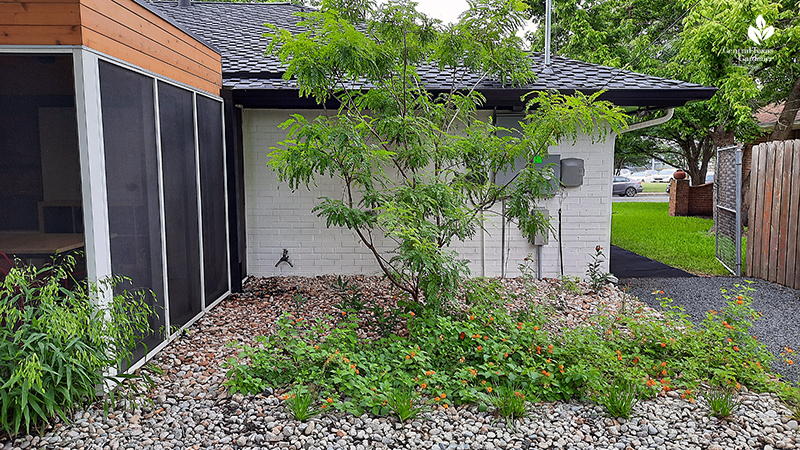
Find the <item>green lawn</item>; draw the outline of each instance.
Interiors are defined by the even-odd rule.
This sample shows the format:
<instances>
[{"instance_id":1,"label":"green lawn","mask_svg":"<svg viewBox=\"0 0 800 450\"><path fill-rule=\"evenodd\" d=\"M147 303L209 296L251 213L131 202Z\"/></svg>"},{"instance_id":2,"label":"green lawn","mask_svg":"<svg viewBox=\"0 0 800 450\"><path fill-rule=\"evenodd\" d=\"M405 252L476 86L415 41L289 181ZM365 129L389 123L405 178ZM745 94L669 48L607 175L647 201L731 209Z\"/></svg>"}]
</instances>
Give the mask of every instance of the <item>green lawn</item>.
<instances>
[{"instance_id":1,"label":"green lawn","mask_svg":"<svg viewBox=\"0 0 800 450\"><path fill-rule=\"evenodd\" d=\"M642 183L643 193L661 193L666 194L666 189L669 183Z\"/></svg>"},{"instance_id":2,"label":"green lawn","mask_svg":"<svg viewBox=\"0 0 800 450\"><path fill-rule=\"evenodd\" d=\"M693 217L672 217L668 215L668 202L617 202L612 204L612 226L611 243L625 249L672 266L697 274L731 275L715 258L715 237L707 233L713 225L713 220Z\"/></svg>"}]
</instances>

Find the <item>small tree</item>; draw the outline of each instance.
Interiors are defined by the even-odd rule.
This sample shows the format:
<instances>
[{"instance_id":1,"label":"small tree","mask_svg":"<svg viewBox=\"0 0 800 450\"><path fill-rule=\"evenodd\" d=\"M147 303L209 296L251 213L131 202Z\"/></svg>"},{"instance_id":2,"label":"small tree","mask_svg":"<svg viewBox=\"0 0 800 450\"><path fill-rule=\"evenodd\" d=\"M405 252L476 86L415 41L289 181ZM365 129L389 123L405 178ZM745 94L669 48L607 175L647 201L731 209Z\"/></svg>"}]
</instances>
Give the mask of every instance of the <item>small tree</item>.
<instances>
[{"instance_id":1,"label":"small tree","mask_svg":"<svg viewBox=\"0 0 800 450\"><path fill-rule=\"evenodd\" d=\"M270 48L286 66L285 79L295 79L303 96L313 96L319 104L335 101L340 107L310 121L298 113L281 126L289 132L285 141L271 152L270 165L292 189L314 186L315 177L327 175L343 182L343 198L322 198L313 211L326 219L327 225L351 228L372 254L390 282L419 302L424 294L428 305L438 306L456 291L461 276L468 273L467 262L447 248L454 242L473 238L496 203L505 200L507 217L516 221L526 237L548 229L548 221L532 206L550 191L549 171L535 168L533 160L547 153L547 147L585 132L603 139L608 131L625 125L622 111L594 96L537 93L526 96L527 120L521 126L521 137L497 136L502 129L477 119L477 111L485 102L478 88L488 80L518 87L534 78L529 58L516 34L525 16L525 4L519 0L493 1L475 1L457 24L446 26L417 12L413 2L397 1L344 14L334 9L300 13L300 34L272 27ZM445 90L429 91L422 83L420 74L429 69L448 77ZM496 184L494 174L511 170L519 157L528 163L506 184ZM388 252L381 251L378 241L387 237L394 247Z\"/></svg>"}]
</instances>

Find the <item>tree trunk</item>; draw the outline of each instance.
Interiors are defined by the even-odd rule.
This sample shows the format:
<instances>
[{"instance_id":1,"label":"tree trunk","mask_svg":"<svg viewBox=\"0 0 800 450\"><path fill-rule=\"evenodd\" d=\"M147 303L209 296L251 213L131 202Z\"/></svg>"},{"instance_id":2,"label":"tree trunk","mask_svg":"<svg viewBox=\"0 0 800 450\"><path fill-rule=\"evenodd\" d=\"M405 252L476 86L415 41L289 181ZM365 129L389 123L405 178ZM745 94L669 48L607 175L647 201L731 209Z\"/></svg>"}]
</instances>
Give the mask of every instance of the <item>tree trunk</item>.
<instances>
[{"instance_id":1,"label":"tree trunk","mask_svg":"<svg viewBox=\"0 0 800 450\"><path fill-rule=\"evenodd\" d=\"M782 112L777 121L770 136L770 141L777 141L786 140L790 138L797 113L800 108L800 77L798 77L787 98Z\"/></svg>"}]
</instances>

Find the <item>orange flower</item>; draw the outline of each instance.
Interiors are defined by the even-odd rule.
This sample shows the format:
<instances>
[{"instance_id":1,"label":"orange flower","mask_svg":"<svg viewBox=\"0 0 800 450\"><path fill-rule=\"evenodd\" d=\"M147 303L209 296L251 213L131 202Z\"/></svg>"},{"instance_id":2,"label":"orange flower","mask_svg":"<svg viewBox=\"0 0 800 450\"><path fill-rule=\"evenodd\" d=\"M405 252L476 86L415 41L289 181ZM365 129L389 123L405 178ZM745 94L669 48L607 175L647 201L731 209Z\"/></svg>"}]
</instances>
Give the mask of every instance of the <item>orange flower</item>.
<instances>
[{"instance_id":1,"label":"orange flower","mask_svg":"<svg viewBox=\"0 0 800 450\"><path fill-rule=\"evenodd\" d=\"M441 401L440 400L440 396L439 398L438 396L433 399L437 402Z\"/></svg>"},{"instance_id":2,"label":"orange flower","mask_svg":"<svg viewBox=\"0 0 800 450\"><path fill-rule=\"evenodd\" d=\"M664 376L668 375L667 374L667 370L665 369L666 370L662 370L661 374Z\"/></svg>"},{"instance_id":3,"label":"orange flower","mask_svg":"<svg viewBox=\"0 0 800 450\"><path fill-rule=\"evenodd\" d=\"M548 377L550 377L550 373L545 370L542 370L542 374Z\"/></svg>"},{"instance_id":4,"label":"orange flower","mask_svg":"<svg viewBox=\"0 0 800 450\"><path fill-rule=\"evenodd\" d=\"M355 369L356 374L360 374L360 373L359 369Z\"/></svg>"},{"instance_id":5,"label":"orange flower","mask_svg":"<svg viewBox=\"0 0 800 450\"><path fill-rule=\"evenodd\" d=\"M320 346L316 345L315 344L314 349L318 349L317 350L320 348L318 347Z\"/></svg>"},{"instance_id":6,"label":"orange flower","mask_svg":"<svg viewBox=\"0 0 800 450\"><path fill-rule=\"evenodd\" d=\"M793 360L789 359L787 359L786 362L787 364L792 365L793 365Z\"/></svg>"},{"instance_id":7,"label":"orange flower","mask_svg":"<svg viewBox=\"0 0 800 450\"><path fill-rule=\"evenodd\" d=\"M549 353L551 353L552 355L553 351L553 345L548 345L548 349Z\"/></svg>"},{"instance_id":8,"label":"orange flower","mask_svg":"<svg viewBox=\"0 0 800 450\"><path fill-rule=\"evenodd\" d=\"M653 386L655 384L654 380L650 379L648 379L646 383L646 386L649 387Z\"/></svg>"},{"instance_id":9,"label":"orange flower","mask_svg":"<svg viewBox=\"0 0 800 450\"><path fill-rule=\"evenodd\" d=\"M738 301L739 300L743 300L743 297L740 295L736 297Z\"/></svg>"},{"instance_id":10,"label":"orange flower","mask_svg":"<svg viewBox=\"0 0 800 450\"><path fill-rule=\"evenodd\" d=\"M505 352L504 355L505 358L508 358L509 356L508 352Z\"/></svg>"},{"instance_id":11,"label":"orange flower","mask_svg":"<svg viewBox=\"0 0 800 450\"><path fill-rule=\"evenodd\" d=\"M519 322L517 326L518 329L521 330L523 326L523 323L521 322Z\"/></svg>"},{"instance_id":12,"label":"orange flower","mask_svg":"<svg viewBox=\"0 0 800 450\"><path fill-rule=\"evenodd\" d=\"M463 357L462 356L459 360L460 364L461 363L465 362L465 358Z\"/></svg>"},{"instance_id":13,"label":"orange flower","mask_svg":"<svg viewBox=\"0 0 800 450\"><path fill-rule=\"evenodd\" d=\"M329 403L333 403L333 399L329 397L328 399L327 397L327 402Z\"/></svg>"},{"instance_id":14,"label":"orange flower","mask_svg":"<svg viewBox=\"0 0 800 450\"><path fill-rule=\"evenodd\" d=\"M534 330L537 331L539 330L539 327L538 326L534 326Z\"/></svg>"},{"instance_id":15,"label":"orange flower","mask_svg":"<svg viewBox=\"0 0 800 450\"><path fill-rule=\"evenodd\" d=\"M616 351L617 355L617 359L620 361L622 361L621 353L622 352L618 350Z\"/></svg>"},{"instance_id":16,"label":"orange flower","mask_svg":"<svg viewBox=\"0 0 800 450\"><path fill-rule=\"evenodd\" d=\"M732 342L731 338L726 338L727 342L730 342L728 343Z\"/></svg>"},{"instance_id":17,"label":"orange flower","mask_svg":"<svg viewBox=\"0 0 800 450\"><path fill-rule=\"evenodd\" d=\"M493 390L494 389L490 386L486 388L487 390L487 392L491 393Z\"/></svg>"},{"instance_id":18,"label":"orange flower","mask_svg":"<svg viewBox=\"0 0 800 450\"><path fill-rule=\"evenodd\" d=\"M410 355L406 355L405 358L406 359L410 359Z\"/></svg>"},{"instance_id":19,"label":"orange flower","mask_svg":"<svg viewBox=\"0 0 800 450\"><path fill-rule=\"evenodd\" d=\"M323 405L322 404L321 409L326 409L328 405Z\"/></svg>"},{"instance_id":20,"label":"orange flower","mask_svg":"<svg viewBox=\"0 0 800 450\"><path fill-rule=\"evenodd\" d=\"M743 303L743 301L741 300L737 300L737 302L735 302L739 305L742 305Z\"/></svg>"},{"instance_id":21,"label":"orange flower","mask_svg":"<svg viewBox=\"0 0 800 450\"><path fill-rule=\"evenodd\" d=\"M474 376L477 375L477 370L475 369L469 369L470 373Z\"/></svg>"},{"instance_id":22,"label":"orange flower","mask_svg":"<svg viewBox=\"0 0 800 450\"><path fill-rule=\"evenodd\" d=\"M487 384L486 383L486 380L482 380L481 383L483 385Z\"/></svg>"},{"instance_id":23,"label":"orange flower","mask_svg":"<svg viewBox=\"0 0 800 450\"><path fill-rule=\"evenodd\" d=\"M443 406L444 409L448 409L449 405L446 403L444 403Z\"/></svg>"},{"instance_id":24,"label":"orange flower","mask_svg":"<svg viewBox=\"0 0 800 450\"><path fill-rule=\"evenodd\" d=\"M539 354L541 354L541 347L537 345L536 349L536 353Z\"/></svg>"},{"instance_id":25,"label":"orange flower","mask_svg":"<svg viewBox=\"0 0 800 450\"><path fill-rule=\"evenodd\" d=\"M422 388L420 389L425 389L427 388L427 384L426 383L422 383L420 387Z\"/></svg>"},{"instance_id":26,"label":"orange flower","mask_svg":"<svg viewBox=\"0 0 800 450\"><path fill-rule=\"evenodd\" d=\"M488 340L489 339L488 336L485 335L483 336L484 340Z\"/></svg>"},{"instance_id":27,"label":"orange flower","mask_svg":"<svg viewBox=\"0 0 800 450\"><path fill-rule=\"evenodd\" d=\"M353 364L351 364L350 367L351 369L355 369L355 365Z\"/></svg>"},{"instance_id":28,"label":"orange flower","mask_svg":"<svg viewBox=\"0 0 800 450\"><path fill-rule=\"evenodd\" d=\"M482 346L478 345L480 346L477 346L477 350L478 352L482 351Z\"/></svg>"},{"instance_id":29,"label":"orange flower","mask_svg":"<svg viewBox=\"0 0 800 450\"><path fill-rule=\"evenodd\" d=\"M660 344L661 347L666 347L666 343L663 342L661 343Z\"/></svg>"},{"instance_id":30,"label":"orange flower","mask_svg":"<svg viewBox=\"0 0 800 450\"><path fill-rule=\"evenodd\" d=\"M638 363L639 362L639 358L637 357L635 357L633 361L634 363Z\"/></svg>"},{"instance_id":31,"label":"orange flower","mask_svg":"<svg viewBox=\"0 0 800 450\"><path fill-rule=\"evenodd\" d=\"M738 346L735 346L734 344L733 349L738 352L739 350Z\"/></svg>"},{"instance_id":32,"label":"orange flower","mask_svg":"<svg viewBox=\"0 0 800 450\"><path fill-rule=\"evenodd\" d=\"M662 362L661 365L661 367L665 367L667 364L666 362Z\"/></svg>"},{"instance_id":33,"label":"orange flower","mask_svg":"<svg viewBox=\"0 0 800 450\"><path fill-rule=\"evenodd\" d=\"M439 396L443 399L445 399L447 397L446 393L443 393Z\"/></svg>"},{"instance_id":34,"label":"orange flower","mask_svg":"<svg viewBox=\"0 0 800 450\"><path fill-rule=\"evenodd\" d=\"M415 317L415 313L412 311L408 313L413 317L414 315Z\"/></svg>"},{"instance_id":35,"label":"orange flower","mask_svg":"<svg viewBox=\"0 0 800 450\"><path fill-rule=\"evenodd\" d=\"M475 316L474 315L470 315L470 320L474 320Z\"/></svg>"}]
</instances>

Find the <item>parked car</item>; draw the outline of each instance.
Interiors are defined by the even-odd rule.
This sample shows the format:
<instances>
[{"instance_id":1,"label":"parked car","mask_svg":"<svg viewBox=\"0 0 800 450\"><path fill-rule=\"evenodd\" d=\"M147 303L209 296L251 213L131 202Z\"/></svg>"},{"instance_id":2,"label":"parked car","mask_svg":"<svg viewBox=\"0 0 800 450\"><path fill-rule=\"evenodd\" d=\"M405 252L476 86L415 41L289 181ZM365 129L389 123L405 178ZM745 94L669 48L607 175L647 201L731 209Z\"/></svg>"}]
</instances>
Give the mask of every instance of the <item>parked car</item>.
<instances>
[{"instance_id":1,"label":"parked car","mask_svg":"<svg viewBox=\"0 0 800 450\"><path fill-rule=\"evenodd\" d=\"M634 181L643 182L653 182L653 175L657 172L653 170L647 170L645 171L635 172L631 174L628 178Z\"/></svg>"},{"instance_id":2,"label":"parked car","mask_svg":"<svg viewBox=\"0 0 800 450\"><path fill-rule=\"evenodd\" d=\"M615 195L631 197L635 196L637 193L641 193L643 189L641 182L632 180L626 177L614 177L613 181L613 185L612 194Z\"/></svg>"},{"instance_id":3,"label":"parked car","mask_svg":"<svg viewBox=\"0 0 800 450\"><path fill-rule=\"evenodd\" d=\"M674 172L678 169L663 169L653 176L653 182L663 182L668 183L673 177Z\"/></svg>"}]
</instances>

